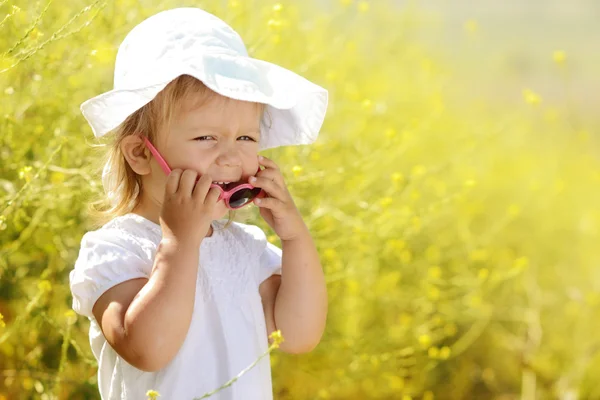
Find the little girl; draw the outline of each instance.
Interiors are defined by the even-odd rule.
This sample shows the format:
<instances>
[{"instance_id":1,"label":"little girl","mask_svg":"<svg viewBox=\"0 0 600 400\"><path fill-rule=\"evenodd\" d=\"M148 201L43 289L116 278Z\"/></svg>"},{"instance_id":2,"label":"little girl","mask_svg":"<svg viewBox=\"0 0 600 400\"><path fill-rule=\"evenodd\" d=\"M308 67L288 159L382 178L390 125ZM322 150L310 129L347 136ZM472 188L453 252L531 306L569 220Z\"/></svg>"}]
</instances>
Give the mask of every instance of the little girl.
<instances>
[{"instance_id":1,"label":"little girl","mask_svg":"<svg viewBox=\"0 0 600 400\"><path fill-rule=\"evenodd\" d=\"M120 45L115 64L114 89L82 103L81 109L97 137L110 133L115 138L103 174L103 184L112 205L101 228L85 233L70 281L74 310L90 319L90 343L98 364L98 385L102 399L145 399L147 390L156 390L164 400L191 400L218 388L246 368L269 348L268 334L280 329L284 340L279 349L295 354L311 351L319 342L324 330L327 312L326 284L316 248L275 162L259 155L257 151L278 146L314 143L327 109L328 91L277 65L249 57L240 36L222 20L198 8L179 8L157 13L134 28ZM265 358L230 386L214 394L211 399L252 400L273 399L269 357ZM259 207L260 214L281 240L281 249L269 243L260 227L220 219L227 213L252 203Z\"/></svg>"}]
</instances>

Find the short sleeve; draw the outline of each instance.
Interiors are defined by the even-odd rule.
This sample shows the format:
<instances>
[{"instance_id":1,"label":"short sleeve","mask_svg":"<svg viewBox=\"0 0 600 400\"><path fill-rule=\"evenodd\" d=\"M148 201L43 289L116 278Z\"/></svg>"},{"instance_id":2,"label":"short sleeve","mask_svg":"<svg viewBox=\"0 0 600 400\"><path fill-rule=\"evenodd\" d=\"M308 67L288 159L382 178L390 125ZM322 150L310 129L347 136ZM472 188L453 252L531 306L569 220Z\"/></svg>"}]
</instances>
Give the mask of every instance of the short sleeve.
<instances>
[{"instance_id":1,"label":"short sleeve","mask_svg":"<svg viewBox=\"0 0 600 400\"><path fill-rule=\"evenodd\" d=\"M267 241L266 246L260 256L259 264L259 284L271 276L275 274L280 274L281 276L282 251L281 249Z\"/></svg>"},{"instance_id":2,"label":"short sleeve","mask_svg":"<svg viewBox=\"0 0 600 400\"><path fill-rule=\"evenodd\" d=\"M80 251L74 267L69 276L71 293L73 297L72 308L78 314L93 318L92 308L97 300L105 291L118 284L136 278L148 278L152 268L152 261L143 256L141 249L133 236L120 229L100 229L95 231L88 232L82 237Z\"/></svg>"}]
</instances>

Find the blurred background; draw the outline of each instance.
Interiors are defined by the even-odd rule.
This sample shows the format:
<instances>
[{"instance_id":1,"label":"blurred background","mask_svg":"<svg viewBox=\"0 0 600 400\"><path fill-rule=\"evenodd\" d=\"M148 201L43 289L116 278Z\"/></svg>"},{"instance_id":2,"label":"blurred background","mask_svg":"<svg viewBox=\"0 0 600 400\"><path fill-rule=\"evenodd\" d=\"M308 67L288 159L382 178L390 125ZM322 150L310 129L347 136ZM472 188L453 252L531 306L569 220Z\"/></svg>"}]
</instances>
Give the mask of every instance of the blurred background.
<instances>
[{"instance_id":1,"label":"blurred background","mask_svg":"<svg viewBox=\"0 0 600 400\"><path fill-rule=\"evenodd\" d=\"M86 205L103 195L98 164L103 142L96 140L78 108L84 100L111 89L116 50L130 28L160 10L180 6L198 6L221 17L240 33L253 57L278 63L330 90L329 113L317 142L311 146L271 149L263 154L277 161L316 241L327 278L330 303L327 330L320 345L310 354L294 356L275 351L271 354L275 399L600 399L600 259L597 247L600 222L600 167L598 106L600 102L600 3L591 0L465 1L319 0L307 1L225 0L221 1L65 0L60 2L0 0L0 399L97 399L96 364L88 344L88 321L72 313L68 280L83 234L92 228ZM262 227L275 245L280 242L254 209L247 220Z\"/></svg>"}]
</instances>

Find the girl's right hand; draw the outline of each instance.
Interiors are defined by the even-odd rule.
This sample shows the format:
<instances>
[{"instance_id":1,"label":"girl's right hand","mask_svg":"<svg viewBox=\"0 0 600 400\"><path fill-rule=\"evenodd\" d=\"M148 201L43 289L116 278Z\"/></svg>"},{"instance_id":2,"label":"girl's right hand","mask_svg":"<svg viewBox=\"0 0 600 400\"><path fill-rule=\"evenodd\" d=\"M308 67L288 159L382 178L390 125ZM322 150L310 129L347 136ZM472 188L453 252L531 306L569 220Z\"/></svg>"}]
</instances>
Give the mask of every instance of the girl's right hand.
<instances>
[{"instance_id":1,"label":"girl's right hand","mask_svg":"<svg viewBox=\"0 0 600 400\"><path fill-rule=\"evenodd\" d=\"M167 180L164 198L161 210L160 221L164 238L199 246L201 242L208 232L212 221L213 211L220 193L218 189L210 187L212 183L211 177L207 174L203 175L196 183L198 172L188 169L184 171L175 168L169 175Z\"/></svg>"}]
</instances>

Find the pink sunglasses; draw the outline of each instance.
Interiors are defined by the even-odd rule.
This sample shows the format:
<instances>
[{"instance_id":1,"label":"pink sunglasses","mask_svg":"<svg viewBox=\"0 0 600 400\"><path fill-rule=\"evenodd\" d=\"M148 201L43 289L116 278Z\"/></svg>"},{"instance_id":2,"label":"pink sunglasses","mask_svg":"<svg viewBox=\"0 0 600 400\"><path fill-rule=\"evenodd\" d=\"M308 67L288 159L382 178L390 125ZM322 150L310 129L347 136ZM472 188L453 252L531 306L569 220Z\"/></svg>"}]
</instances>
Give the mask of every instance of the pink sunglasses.
<instances>
[{"instance_id":1,"label":"pink sunglasses","mask_svg":"<svg viewBox=\"0 0 600 400\"><path fill-rule=\"evenodd\" d=\"M240 184L226 191L220 186L215 184L211 184L210 188L214 187L220 190L219 200L224 200L225 204L228 209L238 209L250 203L256 198L265 196L265 192L260 188L255 187L248 183ZM150 142L146 137L143 137L145 143L167 176L171 173L171 169L155 147ZM257 172L257 174L260 170L260 166Z\"/></svg>"}]
</instances>

